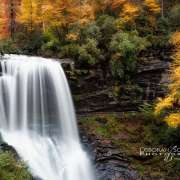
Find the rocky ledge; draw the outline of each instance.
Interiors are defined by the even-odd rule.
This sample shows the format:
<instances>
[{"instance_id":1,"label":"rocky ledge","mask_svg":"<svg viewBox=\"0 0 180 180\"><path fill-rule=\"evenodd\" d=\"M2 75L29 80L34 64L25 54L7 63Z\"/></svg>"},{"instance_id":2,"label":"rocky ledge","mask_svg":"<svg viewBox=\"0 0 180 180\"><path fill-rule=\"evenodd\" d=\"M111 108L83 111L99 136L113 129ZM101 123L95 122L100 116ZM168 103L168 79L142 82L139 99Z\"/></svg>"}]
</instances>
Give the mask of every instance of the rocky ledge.
<instances>
[{"instance_id":1,"label":"rocky ledge","mask_svg":"<svg viewBox=\"0 0 180 180\"><path fill-rule=\"evenodd\" d=\"M82 127L81 129L81 124L80 126L80 132L82 139L82 144L83 142L85 148L89 151L89 153L91 156L92 162L94 163L94 167L98 180L137 180L141 179L141 178L135 170L130 167L130 162L126 155L122 152L119 151L117 147L116 147L108 140L103 140L92 134L87 134L87 131L84 131Z\"/></svg>"},{"instance_id":2,"label":"rocky ledge","mask_svg":"<svg viewBox=\"0 0 180 180\"><path fill-rule=\"evenodd\" d=\"M152 60L147 59L138 64L137 69L136 75L135 75L133 80L134 84L130 85L123 84L118 86L119 90L118 95L117 93L112 79L110 76L103 80L100 72L96 71L90 74L88 77L84 78L83 77L78 79L78 82L74 83L70 82L71 87L77 111L80 114L96 112L115 112L134 111L138 110L139 105L142 105L144 101L151 102L158 97L164 97L167 92L167 87L170 81L169 78L169 73L170 61L165 61L157 59L150 59Z\"/></svg>"}]
</instances>

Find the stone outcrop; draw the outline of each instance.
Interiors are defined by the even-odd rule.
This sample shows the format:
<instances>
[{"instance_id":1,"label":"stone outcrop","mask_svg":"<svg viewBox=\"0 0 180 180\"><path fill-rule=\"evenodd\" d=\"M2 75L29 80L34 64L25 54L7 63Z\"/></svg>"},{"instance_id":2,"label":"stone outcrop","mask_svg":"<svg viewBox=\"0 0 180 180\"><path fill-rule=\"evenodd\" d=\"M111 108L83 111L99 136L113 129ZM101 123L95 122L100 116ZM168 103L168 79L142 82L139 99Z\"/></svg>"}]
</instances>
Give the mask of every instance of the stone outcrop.
<instances>
[{"instance_id":1,"label":"stone outcrop","mask_svg":"<svg viewBox=\"0 0 180 180\"><path fill-rule=\"evenodd\" d=\"M170 81L169 78L169 70L171 62L170 55L166 56L162 56L165 58L156 57L148 55L148 57L144 57L139 60L137 65L136 72L132 80L137 87L138 85L138 93L136 88L132 86L132 87L121 86L122 91L118 98L114 96L113 87L114 83L110 74L107 73L104 77L102 70L90 71L88 75L84 74L71 81L70 78L70 85L72 90L75 103L76 107L78 113L105 112L110 112L114 111L118 112L129 111L133 111L138 109L138 107L144 103L144 101L148 102L152 101L158 97L164 97L166 94L168 89L167 87Z\"/></svg>"},{"instance_id":2,"label":"stone outcrop","mask_svg":"<svg viewBox=\"0 0 180 180\"><path fill-rule=\"evenodd\" d=\"M119 151L117 147L114 146L111 142L107 140L103 140L91 134L86 134L83 130L83 128L79 128L81 129L81 135L83 144L84 144L86 149L89 150L89 154L91 155L92 161L94 165L94 169L98 180L137 180L141 179L141 178L135 170L130 167L130 162L126 155L122 152Z\"/></svg>"},{"instance_id":3,"label":"stone outcrop","mask_svg":"<svg viewBox=\"0 0 180 180\"><path fill-rule=\"evenodd\" d=\"M167 92L167 85L168 85L170 81L169 78L169 74L170 62L168 61L164 61L156 59L154 60L152 59L151 61L145 60L147 61L140 61L142 62L138 64L137 69L137 73L135 79L138 85L143 88L144 92L143 100L152 100L156 98L156 97L160 97L164 96Z\"/></svg>"}]
</instances>

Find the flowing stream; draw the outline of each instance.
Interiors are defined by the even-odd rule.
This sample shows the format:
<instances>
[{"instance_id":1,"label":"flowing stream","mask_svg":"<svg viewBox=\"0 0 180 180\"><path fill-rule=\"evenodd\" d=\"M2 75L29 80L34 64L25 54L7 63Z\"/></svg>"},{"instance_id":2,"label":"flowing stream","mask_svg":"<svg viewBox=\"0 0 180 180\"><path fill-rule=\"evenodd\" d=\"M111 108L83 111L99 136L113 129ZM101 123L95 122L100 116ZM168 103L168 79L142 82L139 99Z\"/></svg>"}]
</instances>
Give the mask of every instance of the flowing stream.
<instances>
[{"instance_id":1,"label":"flowing stream","mask_svg":"<svg viewBox=\"0 0 180 180\"><path fill-rule=\"evenodd\" d=\"M20 156L27 164L33 175L45 180L94 180L93 172L87 155L82 148L79 139L74 109L68 83L60 63L54 60L37 57L31 57L19 55L5 55L1 61L0 59L0 131L5 142L14 147Z\"/></svg>"}]
</instances>

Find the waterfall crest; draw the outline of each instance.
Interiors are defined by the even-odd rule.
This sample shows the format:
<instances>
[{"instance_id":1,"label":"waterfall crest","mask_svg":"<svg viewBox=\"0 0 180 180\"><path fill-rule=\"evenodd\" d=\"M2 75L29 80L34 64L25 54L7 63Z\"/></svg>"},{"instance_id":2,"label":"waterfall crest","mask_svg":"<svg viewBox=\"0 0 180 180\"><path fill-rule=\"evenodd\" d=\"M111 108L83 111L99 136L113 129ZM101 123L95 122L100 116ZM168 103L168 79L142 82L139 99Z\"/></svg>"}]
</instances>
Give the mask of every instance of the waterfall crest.
<instances>
[{"instance_id":1,"label":"waterfall crest","mask_svg":"<svg viewBox=\"0 0 180 180\"><path fill-rule=\"evenodd\" d=\"M45 180L92 180L94 179L89 160L86 153L82 149L79 138L77 129L75 113L69 88L65 75L60 63L54 60L37 57L31 57L15 55L5 55L4 60L0 60L0 131L4 140L10 145L14 147L20 156L28 165L33 174Z\"/></svg>"}]
</instances>

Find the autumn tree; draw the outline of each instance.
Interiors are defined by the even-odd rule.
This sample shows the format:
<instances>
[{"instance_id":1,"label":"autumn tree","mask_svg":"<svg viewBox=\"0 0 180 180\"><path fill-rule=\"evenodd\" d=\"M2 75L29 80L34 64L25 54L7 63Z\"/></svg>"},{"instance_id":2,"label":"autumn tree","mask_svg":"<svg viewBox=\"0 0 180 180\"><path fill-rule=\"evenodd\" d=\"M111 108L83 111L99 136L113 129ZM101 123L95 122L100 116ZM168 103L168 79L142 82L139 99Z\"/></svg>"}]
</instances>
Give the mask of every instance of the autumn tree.
<instances>
[{"instance_id":1,"label":"autumn tree","mask_svg":"<svg viewBox=\"0 0 180 180\"><path fill-rule=\"evenodd\" d=\"M143 3L144 7L144 12L148 18L150 23L151 23L152 26L154 26L156 22L156 17L159 13L160 15L161 9L161 7L159 2L155 0L144 0L144 5Z\"/></svg>"},{"instance_id":2,"label":"autumn tree","mask_svg":"<svg viewBox=\"0 0 180 180\"><path fill-rule=\"evenodd\" d=\"M8 13L9 19L9 28L11 37L13 38L15 33L16 27L16 15L20 4L20 0L9 0L8 7L8 11L9 15Z\"/></svg>"},{"instance_id":3,"label":"autumn tree","mask_svg":"<svg viewBox=\"0 0 180 180\"><path fill-rule=\"evenodd\" d=\"M39 24L40 14L39 14L41 11L40 7L42 7L38 4L42 1L36 0L22 0L21 3L20 9L18 15L18 22L22 24L24 24L25 28L26 26L29 31L32 31L35 25Z\"/></svg>"},{"instance_id":4,"label":"autumn tree","mask_svg":"<svg viewBox=\"0 0 180 180\"><path fill-rule=\"evenodd\" d=\"M20 4L20 0L3 0L1 4L0 17L1 15L1 26L4 33L2 33L5 37L7 36L11 36L12 39L14 36L14 35L16 28L16 15Z\"/></svg>"},{"instance_id":5,"label":"autumn tree","mask_svg":"<svg viewBox=\"0 0 180 180\"><path fill-rule=\"evenodd\" d=\"M166 98L162 99L159 99L159 101L157 105L156 104L156 109L155 113L157 114L161 114L164 116L165 120L170 126L177 127L180 123L180 81L180 32L176 32L172 35L171 42L172 44L175 48L175 52L173 56L174 62L171 68L171 83L169 86L169 93Z\"/></svg>"},{"instance_id":6,"label":"autumn tree","mask_svg":"<svg viewBox=\"0 0 180 180\"><path fill-rule=\"evenodd\" d=\"M0 38L3 38L7 33L7 27L5 26L6 20L6 15L4 9L4 5L6 4L1 3L0 6Z\"/></svg>"},{"instance_id":7,"label":"autumn tree","mask_svg":"<svg viewBox=\"0 0 180 180\"><path fill-rule=\"evenodd\" d=\"M154 0L144 0L144 5L147 7L148 11L154 14L156 14L160 12L160 3L159 5L158 1Z\"/></svg>"}]
</instances>

